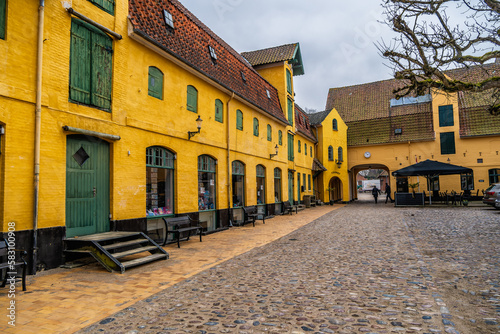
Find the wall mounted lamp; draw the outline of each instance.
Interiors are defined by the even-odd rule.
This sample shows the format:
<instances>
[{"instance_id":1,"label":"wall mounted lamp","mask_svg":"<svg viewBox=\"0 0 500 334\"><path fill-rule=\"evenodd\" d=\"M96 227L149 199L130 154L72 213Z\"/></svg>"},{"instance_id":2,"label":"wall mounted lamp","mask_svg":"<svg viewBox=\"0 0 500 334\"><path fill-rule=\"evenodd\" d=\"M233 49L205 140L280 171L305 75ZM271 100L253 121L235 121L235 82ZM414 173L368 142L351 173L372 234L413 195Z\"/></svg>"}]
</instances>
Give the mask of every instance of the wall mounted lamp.
<instances>
[{"instance_id":1,"label":"wall mounted lamp","mask_svg":"<svg viewBox=\"0 0 500 334\"><path fill-rule=\"evenodd\" d=\"M200 133L201 129L202 120L200 116L198 114L198 118L196 119L197 127L198 130L196 131L188 131L188 140L190 140L190 138L199 133Z\"/></svg>"},{"instance_id":2,"label":"wall mounted lamp","mask_svg":"<svg viewBox=\"0 0 500 334\"><path fill-rule=\"evenodd\" d=\"M278 155L278 145L276 145L275 148L275 153L274 154L270 154L270 159L277 155Z\"/></svg>"},{"instance_id":3,"label":"wall mounted lamp","mask_svg":"<svg viewBox=\"0 0 500 334\"><path fill-rule=\"evenodd\" d=\"M336 159L335 162L337 164L338 168L340 168L342 164L343 161L341 160Z\"/></svg>"}]
</instances>

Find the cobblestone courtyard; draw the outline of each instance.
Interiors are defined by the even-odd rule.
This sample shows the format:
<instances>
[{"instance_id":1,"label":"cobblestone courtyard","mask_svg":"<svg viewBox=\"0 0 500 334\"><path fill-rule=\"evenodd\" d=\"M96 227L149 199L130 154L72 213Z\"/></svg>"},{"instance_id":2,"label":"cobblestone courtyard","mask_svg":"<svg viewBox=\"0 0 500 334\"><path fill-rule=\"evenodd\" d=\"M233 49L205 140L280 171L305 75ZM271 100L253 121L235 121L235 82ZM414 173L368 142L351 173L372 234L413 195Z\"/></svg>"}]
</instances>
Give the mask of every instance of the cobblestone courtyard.
<instances>
[{"instance_id":1,"label":"cobblestone courtyard","mask_svg":"<svg viewBox=\"0 0 500 334\"><path fill-rule=\"evenodd\" d=\"M500 211L482 207L474 208L395 208L391 204L352 204L328 214L276 241L250 251L200 273L80 331L86 333L306 333L500 333ZM265 225L274 223L270 219Z\"/></svg>"}]
</instances>

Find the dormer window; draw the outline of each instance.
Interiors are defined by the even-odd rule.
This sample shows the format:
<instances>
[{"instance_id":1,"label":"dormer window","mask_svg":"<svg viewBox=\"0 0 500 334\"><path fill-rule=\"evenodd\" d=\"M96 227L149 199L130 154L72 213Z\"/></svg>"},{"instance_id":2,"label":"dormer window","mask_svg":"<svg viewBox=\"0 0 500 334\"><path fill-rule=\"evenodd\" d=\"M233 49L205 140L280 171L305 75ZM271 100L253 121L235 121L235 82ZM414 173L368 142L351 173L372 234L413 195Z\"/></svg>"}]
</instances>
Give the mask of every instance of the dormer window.
<instances>
[{"instance_id":1,"label":"dormer window","mask_svg":"<svg viewBox=\"0 0 500 334\"><path fill-rule=\"evenodd\" d=\"M167 26L173 29L174 28L174 24L172 15L168 11L164 9L163 11L164 17L165 22Z\"/></svg>"},{"instance_id":2,"label":"dormer window","mask_svg":"<svg viewBox=\"0 0 500 334\"><path fill-rule=\"evenodd\" d=\"M209 48L209 52L211 57L214 62L217 60L217 55L214 48L213 47L209 45L208 48Z\"/></svg>"},{"instance_id":3,"label":"dormer window","mask_svg":"<svg viewBox=\"0 0 500 334\"><path fill-rule=\"evenodd\" d=\"M266 89L266 93L268 98L270 99L271 98L270 93L268 89Z\"/></svg>"}]
</instances>

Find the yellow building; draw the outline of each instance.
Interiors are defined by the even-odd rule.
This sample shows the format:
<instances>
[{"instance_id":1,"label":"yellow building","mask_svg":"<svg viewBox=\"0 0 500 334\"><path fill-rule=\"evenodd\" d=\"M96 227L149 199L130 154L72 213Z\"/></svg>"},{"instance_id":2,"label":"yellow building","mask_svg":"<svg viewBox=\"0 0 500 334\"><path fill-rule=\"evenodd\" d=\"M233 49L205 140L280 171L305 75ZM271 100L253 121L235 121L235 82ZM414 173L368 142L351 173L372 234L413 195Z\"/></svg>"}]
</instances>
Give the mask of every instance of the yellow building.
<instances>
[{"instance_id":1,"label":"yellow building","mask_svg":"<svg viewBox=\"0 0 500 334\"><path fill-rule=\"evenodd\" d=\"M261 215L270 216L280 213L284 201L299 203L308 195L323 193L324 182L316 183L313 167L319 140L309 123L308 116L294 104L293 77L304 73L299 43L277 47L291 51L286 57L264 65L252 64L250 53L240 55L204 25L178 1L99 1L95 0L45 1L40 8L36 3L5 0L6 11L0 12L0 55L3 59L0 74L0 210L2 233L7 233L9 224L15 226L17 247L30 250L31 268L53 268L64 262L64 242L66 238L110 231L147 231L156 227L163 217L186 215L200 220L207 233L223 230L243 220L242 207L257 206Z\"/></svg>"},{"instance_id":2,"label":"yellow building","mask_svg":"<svg viewBox=\"0 0 500 334\"><path fill-rule=\"evenodd\" d=\"M459 193L468 190L475 196L482 196L482 192L492 183L500 182L500 119L488 113L486 108L488 101L487 94L475 94L467 91L448 95L438 91L430 91L427 95L416 98L410 97L395 99L392 92L402 84L396 79L330 89L326 105L327 109L335 107L347 125L348 167L351 172L350 179L352 199L357 198L356 185L356 175L361 169L384 169L389 173L393 192L408 192L410 184L419 183L416 191L429 193L427 181L424 177L394 178L391 173L400 169L428 159L470 168L474 171L471 177L455 175L440 176L434 185L433 191L450 193L452 191ZM497 72L500 68L499 64L489 64L483 70L476 68L450 70L446 73L452 78L475 77Z\"/></svg>"},{"instance_id":3,"label":"yellow building","mask_svg":"<svg viewBox=\"0 0 500 334\"><path fill-rule=\"evenodd\" d=\"M347 153L347 127L337 111L333 109L308 115L317 137L320 138L317 149L317 167L315 168L315 177L318 183L319 195L322 201L327 202L331 201L338 202L349 202L350 198L349 189L348 164Z\"/></svg>"}]
</instances>

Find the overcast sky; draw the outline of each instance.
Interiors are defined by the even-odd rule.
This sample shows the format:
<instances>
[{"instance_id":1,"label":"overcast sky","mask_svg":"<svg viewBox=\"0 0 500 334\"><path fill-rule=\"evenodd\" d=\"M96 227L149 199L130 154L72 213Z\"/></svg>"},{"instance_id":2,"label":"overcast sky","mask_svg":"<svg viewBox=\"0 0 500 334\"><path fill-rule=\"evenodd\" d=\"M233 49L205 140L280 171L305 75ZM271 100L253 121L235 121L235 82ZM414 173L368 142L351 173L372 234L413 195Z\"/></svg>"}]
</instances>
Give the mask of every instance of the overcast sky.
<instances>
[{"instance_id":1,"label":"overcast sky","mask_svg":"<svg viewBox=\"0 0 500 334\"><path fill-rule=\"evenodd\" d=\"M387 27L378 22L383 19L379 0L358 0L354 1L332 0L311 0L307 1L287 0L180 0L184 5L205 24L238 52L251 51L297 42L299 42L306 75L294 77L296 101L302 108L324 110L329 88L340 87L388 79L392 77L390 69L384 65L384 60L378 53L374 43L383 39L389 41L391 33Z\"/></svg>"}]
</instances>

